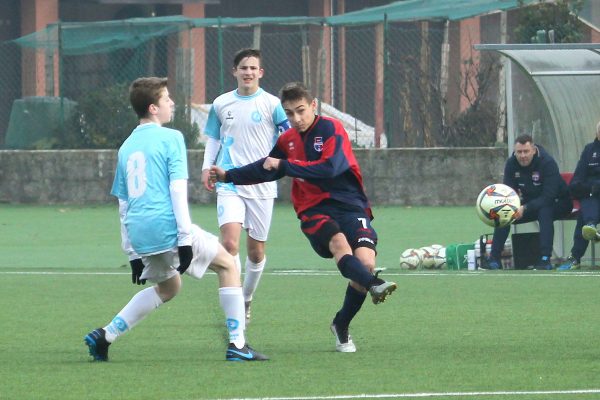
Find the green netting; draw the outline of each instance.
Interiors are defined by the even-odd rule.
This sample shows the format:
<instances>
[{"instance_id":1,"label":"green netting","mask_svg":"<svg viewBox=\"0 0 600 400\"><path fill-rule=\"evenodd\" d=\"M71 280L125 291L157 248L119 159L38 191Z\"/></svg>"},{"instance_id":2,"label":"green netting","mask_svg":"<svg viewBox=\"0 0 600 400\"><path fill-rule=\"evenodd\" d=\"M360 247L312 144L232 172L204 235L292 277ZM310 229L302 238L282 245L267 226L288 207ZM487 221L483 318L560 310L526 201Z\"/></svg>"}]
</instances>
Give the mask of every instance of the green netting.
<instances>
[{"instance_id":1,"label":"green netting","mask_svg":"<svg viewBox=\"0 0 600 400\"><path fill-rule=\"evenodd\" d=\"M495 11L508 10L519 6L519 0L409 0L407 1L399 1L383 6L375 7L330 17L326 19L328 24L334 25L339 24L357 24L372 23L383 20L386 15L389 21L433 20L435 19L454 20L458 20L478 15L482 15ZM524 0L523 4L527 5L536 3L539 0Z\"/></svg>"},{"instance_id":2,"label":"green netting","mask_svg":"<svg viewBox=\"0 0 600 400\"><path fill-rule=\"evenodd\" d=\"M292 16L290 17L262 17L240 18L232 18L228 17L220 18L201 18L191 20L194 27L242 26L265 25L322 25L327 23L327 17L314 17Z\"/></svg>"},{"instance_id":3,"label":"green netting","mask_svg":"<svg viewBox=\"0 0 600 400\"><path fill-rule=\"evenodd\" d=\"M85 23L67 23L53 24L44 29L14 40L14 43L24 47L40 49L56 50L60 49L62 54L69 55L89 54L107 52L123 48L134 48L152 39L194 28L205 27L250 26L260 24L295 25L304 25L309 24L320 25L324 23L324 18L295 17L279 18L220 18L192 19L181 16L172 16L168 17L137 18L115 21L105 21Z\"/></svg>"},{"instance_id":4,"label":"green netting","mask_svg":"<svg viewBox=\"0 0 600 400\"><path fill-rule=\"evenodd\" d=\"M124 48L135 48L152 39L189 29L192 25L191 20L184 17L176 16L172 17L144 18L131 19L124 21L108 21L88 23L69 23L53 24L41 31L35 32L13 41L23 47L36 48L44 48L50 50L61 50L62 55L72 55L102 53Z\"/></svg>"},{"instance_id":5,"label":"green netting","mask_svg":"<svg viewBox=\"0 0 600 400\"><path fill-rule=\"evenodd\" d=\"M14 40L21 47L56 49L60 47L63 54L70 55L106 52L121 48L133 48L153 38L158 37L192 28L213 27L271 25L346 25L381 23L386 17L389 22L439 19L458 20L495 11L514 9L519 6L519 0L409 0L328 17L305 17L301 16L287 17L221 18L210 18L194 19L178 16L143 18L135 18L126 20L83 23L64 23L51 25L45 29ZM523 4L533 4L538 0L524 0Z\"/></svg>"},{"instance_id":6,"label":"green netting","mask_svg":"<svg viewBox=\"0 0 600 400\"><path fill-rule=\"evenodd\" d=\"M445 23L447 19L455 19L519 7L518 0L409 0L326 18L320 17L218 18L194 19L177 16L80 23L59 23L13 41L0 43L0 54L5 62L0 73L0 140L10 129L10 144L31 147L43 142L24 133L18 141L14 136L27 127L8 116L14 108L17 113L22 99L33 96L74 101L75 113L57 118L53 107L39 108L32 119L64 122L63 136L47 142L59 148L117 148L122 135L126 135L132 113L128 108L127 85L139 76L168 76L172 93L184 119L190 114L202 129L208 104L221 93L234 89L237 84L231 74L231 56L242 47L261 47L265 74L260 86L275 95L285 82L302 80L323 104L322 108L343 121L355 144L362 147L483 146L493 144L497 137L498 117L494 85L471 85L486 73L490 82L498 82L498 71L486 68L497 62L498 56L480 59L464 46L464 40L499 40L499 27L487 24L474 28ZM463 87L474 87L477 93L464 93ZM184 121L182 131L191 126Z\"/></svg>"}]
</instances>

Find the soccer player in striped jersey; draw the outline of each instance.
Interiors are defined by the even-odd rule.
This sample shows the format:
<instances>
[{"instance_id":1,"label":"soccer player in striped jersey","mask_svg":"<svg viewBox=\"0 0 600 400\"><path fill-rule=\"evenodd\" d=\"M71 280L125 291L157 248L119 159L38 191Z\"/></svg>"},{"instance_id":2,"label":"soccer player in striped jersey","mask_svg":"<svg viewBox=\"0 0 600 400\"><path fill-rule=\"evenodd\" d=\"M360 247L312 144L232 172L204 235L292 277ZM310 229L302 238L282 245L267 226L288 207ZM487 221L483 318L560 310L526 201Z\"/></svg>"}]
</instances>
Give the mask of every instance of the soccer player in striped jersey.
<instances>
[{"instance_id":1,"label":"soccer player in striped jersey","mask_svg":"<svg viewBox=\"0 0 600 400\"><path fill-rule=\"evenodd\" d=\"M289 127L288 121L278 98L266 92L258 84L264 73L261 63L261 52L256 49L242 49L234 55L232 72L237 81L237 89L223 94L215 99L210 110L205 130L208 139L206 144L202 172L202 181L206 190L213 191L215 186L208 180L208 169L215 164L225 170L248 164L266 156L274 144L279 134ZM235 258L237 267L241 271L239 251L241 231L246 230L247 257L245 261L243 289L246 312L246 322L250 323L251 311L251 303L266 263L265 249L271 222L274 199L278 196L276 182L266 182L254 185L238 186L231 183L216 185L218 222L220 227L222 244Z\"/></svg>"},{"instance_id":2,"label":"soccer player in striped jersey","mask_svg":"<svg viewBox=\"0 0 600 400\"><path fill-rule=\"evenodd\" d=\"M336 340L336 350L342 352L355 352L356 348L349 333L349 325L362 306L369 292L375 305L382 302L396 289L396 283L383 281L374 274L376 253L377 235L371 224L372 216L370 205L363 187L361 171L353 153L350 139L339 120L316 115L316 101L300 82L286 84L281 90L280 99L292 128L281 135L267 157L242 167L226 170L215 166L210 169L210 181L229 182L240 185L277 180L285 175L293 178L291 199L303 232L318 255L325 258L333 258L342 275L349 280L342 306L333 319L331 328Z\"/></svg>"},{"instance_id":3,"label":"soccer player in striped jersey","mask_svg":"<svg viewBox=\"0 0 600 400\"><path fill-rule=\"evenodd\" d=\"M233 258L220 244L217 237L192 224L189 213L187 195L187 181L188 177L186 147L181 132L161 126L172 119L174 104L169 95L166 78L149 77L136 79L130 87L130 102L139 119L139 124L119 149L116 172L111 193L118 198L123 250L127 252L131 261L133 284L145 284L147 279L156 284L138 292L104 328L95 329L83 338L93 359L97 361L108 361L108 348L115 340L130 330L155 309L174 298L178 293L182 283L180 274L186 273L199 280L208 268L216 272L219 279L219 298L226 317L226 323L229 333L229 345L226 351L226 360L237 361L252 361L268 359L247 345L245 338L244 306L240 281Z\"/></svg>"}]
</instances>

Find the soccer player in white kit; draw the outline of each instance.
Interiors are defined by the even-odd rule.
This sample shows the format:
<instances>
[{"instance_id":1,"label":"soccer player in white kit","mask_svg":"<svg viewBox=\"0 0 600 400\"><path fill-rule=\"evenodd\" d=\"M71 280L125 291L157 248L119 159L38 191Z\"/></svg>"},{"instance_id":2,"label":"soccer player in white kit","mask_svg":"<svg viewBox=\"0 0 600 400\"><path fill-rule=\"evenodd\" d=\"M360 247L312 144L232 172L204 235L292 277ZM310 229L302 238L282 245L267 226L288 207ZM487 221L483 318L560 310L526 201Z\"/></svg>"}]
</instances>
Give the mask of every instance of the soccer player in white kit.
<instances>
[{"instance_id":1,"label":"soccer player in white kit","mask_svg":"<svg viewBox=\"0 0 600 400\"><path fill-rule=\"evenodd\" d=\"M207 190L213 191L214 187L208 178L208 171L213 164L226 170L253 162L267 156L280 134L290 127L284 111L278 98L261 89L258 82L264 73L260 63L261 53L256 49L241 49L234 57L232 72L237 81L237 89L223 94L215 99L210 110L205 130L208 140L206 145L202 170L202 182ZM241 264L239 254L240 236L243 228L247 233L247 253L243 286L246 314L246 323L249 323L251 314L251 302L266 263L265 247L271 222L274 199L278 196L276 182L267 182L254 185L239 186L220 183L216 184L218 222L220 227L222 244L235 259L238 269L241 274Z\"/></svg>"},{"instance_id":2,"label":"soccer player in white kit","mask_svg":"<svg viewBox=\"0 0 600 400\"><path fill-rule=\"evenodd\" d=\"M189 213L187 195L187 182L188 176L186 147L181 132L161 126L172 119L174 105L167 88L167 78L150 77L136 79L130 86L130 103L141 121L119 149L116 172L111 193L118 198L123 248L128 254L131 261L133 283L144 284L148 280L157 283L138 292L104 328L95 329L83 338L94 361L108 361L108 348L118 338L127 332L154 310L177 295L182 285L180 274L186 273L199 280L208 268L216 272L219 280L219 298L226 317L226 323L229 333L229 345L226 351L226 361L261 361L269 358L251 349L245 341L244 304L239 276L233 258L218 241L217 237L192 224Z\"/></svg>"}]
</instances>

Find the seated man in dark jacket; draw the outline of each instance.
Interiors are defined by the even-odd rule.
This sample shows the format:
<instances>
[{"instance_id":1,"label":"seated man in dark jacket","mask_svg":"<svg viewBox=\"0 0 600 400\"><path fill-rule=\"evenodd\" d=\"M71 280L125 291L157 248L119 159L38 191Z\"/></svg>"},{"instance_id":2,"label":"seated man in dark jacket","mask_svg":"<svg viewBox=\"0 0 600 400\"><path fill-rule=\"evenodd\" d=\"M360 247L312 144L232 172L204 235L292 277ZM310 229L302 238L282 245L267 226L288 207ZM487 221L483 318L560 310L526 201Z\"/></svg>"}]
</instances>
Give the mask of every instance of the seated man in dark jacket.
<instances>
[{"instance_id":1,"label":"seated man in dark jacket","mask_svg":"<svg viewBox=\"0 0 600 400\"><path fill-rule=\"evenodd\" d=\"M580 211L577 223L573 237L574 244L571 250L571 255L565 264L561 265L560 270L575 269L579 268L581 257L584 255L590 240L596 241L600 240L600 235L597 230L596 226L599 222L600 218L600 121L596 127L596 136L595 140L584 147L576 167L573 177L569 186L572 196L580 201Z\"/></svg>"},{"instance_id":2,"label":"seated man in dark jacket","mask_svg":"<svg viewBox=\"0 0 600 400\"><path fill-rule=\"evenodd\" d=\"M552 270L552 265L550 259L553 247L554 229L553 222L564 217L572 211L572 202L568 188L561 176L556 162L551 155L540 146L535 144L530 135L521 135L515 139L513 155L507 159L505 166L503 183L511 187L519 194L521 201L521 206L515 214L515 225L538 220L540 233L539 237L540 259L532 268L537 269ZM494 229L491 254L486 267L492 269L502 269L500 256L510 231L510 224L509 226Z\"/></svg>"}]
</instances>

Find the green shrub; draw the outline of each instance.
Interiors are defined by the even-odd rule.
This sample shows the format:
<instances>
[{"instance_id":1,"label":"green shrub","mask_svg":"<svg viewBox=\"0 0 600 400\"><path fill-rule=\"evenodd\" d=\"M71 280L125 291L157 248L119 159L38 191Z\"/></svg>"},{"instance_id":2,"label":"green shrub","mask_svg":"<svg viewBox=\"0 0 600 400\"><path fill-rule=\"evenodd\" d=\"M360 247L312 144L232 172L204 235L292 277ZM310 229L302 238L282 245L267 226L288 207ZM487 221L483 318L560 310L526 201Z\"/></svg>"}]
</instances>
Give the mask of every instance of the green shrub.
<instances>
[{"instance_id":1,"label":"green shrub","mask_svg":"<svg viewBox=\"0 0 600 400\"><path fill-rule=\"evenodd\" d=\"M79 137L80 147L87 148L118 148L139 122L129 103L128 84L118 84L89 93L79 101L78 107Z\"/></svg>"},{"instance_id":2,"label":"green shrub","mask_svg":"<svg viewBox=\"0 0 600 400\"><path fill-rule=\"evenodd\" d=\"M539 4L527 7L523 7L522 0L520 0L520 5L522 9L519 15L519 24L515 30L516 43L544 43L550 41L548 35L550 31L554 31L554 42L559 43L575 43L580 42L583 36L583 24L579 21L577 16L583 6L583 0L559 0L551 2L544 0L539 0Z\"/></svg>"},{"instance_id":3,"label":"green shrub","mask_svg":"<svg viewBox=\"0 0 600 400\"><path fill-rule=\"evenodd\" d=\"M138 123L138 119L129 102L128 84L117 84L112 86L88 93L85 98L80 99L74 117L65 122L65 126L61 134L57 134L58 139L54 146L55 148L72 149L78 148L101 149L118 149ZM188 148L198 148L198 139L201 131L196 123L191 122L189 107L182 102L175 102L181 105L176 107L173 121L165 126L181 131L184 136Z\"/></svg>"},{"instance_id":4,"label":"green shrub","mask_svg":"<svg viewBox=\"0 0 600 400\"><path fill-rule=\"evenodd\" d=\"M200 129L197 123L191 121L191 112L189 104L187 104L181 99L176 99L175 101L176 105L173 119L169 124L165 124L166 127L179 130L183 134L187 148L190 149L203 147L198 140L200 136Z\"/></svg>"}]
</instances>

